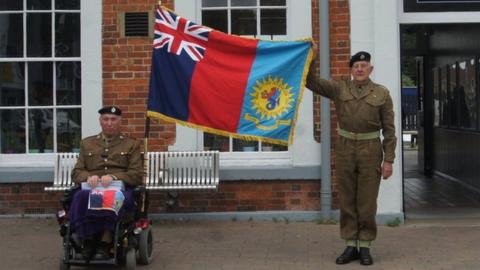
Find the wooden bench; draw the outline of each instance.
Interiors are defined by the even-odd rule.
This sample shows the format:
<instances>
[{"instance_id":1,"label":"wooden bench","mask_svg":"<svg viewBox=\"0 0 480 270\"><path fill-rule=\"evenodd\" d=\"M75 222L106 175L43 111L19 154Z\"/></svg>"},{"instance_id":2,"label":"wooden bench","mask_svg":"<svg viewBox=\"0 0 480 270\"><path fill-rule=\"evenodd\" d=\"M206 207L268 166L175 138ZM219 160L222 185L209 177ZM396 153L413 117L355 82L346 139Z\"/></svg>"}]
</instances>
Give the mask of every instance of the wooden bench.
<instances>
[{"instance_id":1,"label":"wooden bench","mask_svg":"<svg viewBox=\"0 0 480 270\"><path fill-rule=\"evenodd\" d=\"M146 188L152 190L167 190L171 191L176 190L217 189L219 182L219 151L184 151L182 152L148 152L148 160L146 176ZM60 191L68 189L74 185L71 176L72 171L76 163L78 157L78 153L57 153L54 169L54 177L53 186L45 187L45 191Z\"/></svg>"}]
</instances>

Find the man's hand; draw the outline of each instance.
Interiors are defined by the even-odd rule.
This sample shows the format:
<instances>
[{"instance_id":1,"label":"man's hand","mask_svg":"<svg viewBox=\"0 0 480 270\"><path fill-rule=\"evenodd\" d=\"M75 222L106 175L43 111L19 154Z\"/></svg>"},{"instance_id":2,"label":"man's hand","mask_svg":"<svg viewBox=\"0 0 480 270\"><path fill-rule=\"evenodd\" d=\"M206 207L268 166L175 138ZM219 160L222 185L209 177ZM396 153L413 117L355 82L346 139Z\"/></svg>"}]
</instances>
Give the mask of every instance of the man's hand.
<instances>
[{"instance_id":1,"label":"man's hand","mask_svg":"<svg viewBox=\"0 0 480 270\"><path fill-rule=\"evenodd\" d=\"M318 53L319 55L318 47L317 43L313 40L311 41L313 53L313 58L315 58Z\"/></svg>"},{"instance_id":2,"label":"man's hand","mask_svg":"<svg viewBox=\"0 0 480 270\"><path fill-rule=\"evenodd\" d=\"M109 186L113 179L114 178L110 175L103 175L101 178L101 182L103 187L105 187Z\"/></svg>"},{"instance_id":3,"label":"man's hand","mask_svg":"<svg viewBox=\"0 0 480 270\"><path fill-rule=\"evenodd\" d=\"M87 179L87 183L93 188L95 188L97 185L99 181L99 179L98 175L92 175L94 176L89 176Z\"/></svg>"},{"instance_id":4,"label":"man's hand","mask_svg":"<svg viewBox=\"0 0 480 270\"><path fill-rule=\"evenodd\" d=\"M392 175L393 171L392 163L388 162L384 162L382 166L382 175L383 179L387 179Z\"/></svg>"}]
</instances>

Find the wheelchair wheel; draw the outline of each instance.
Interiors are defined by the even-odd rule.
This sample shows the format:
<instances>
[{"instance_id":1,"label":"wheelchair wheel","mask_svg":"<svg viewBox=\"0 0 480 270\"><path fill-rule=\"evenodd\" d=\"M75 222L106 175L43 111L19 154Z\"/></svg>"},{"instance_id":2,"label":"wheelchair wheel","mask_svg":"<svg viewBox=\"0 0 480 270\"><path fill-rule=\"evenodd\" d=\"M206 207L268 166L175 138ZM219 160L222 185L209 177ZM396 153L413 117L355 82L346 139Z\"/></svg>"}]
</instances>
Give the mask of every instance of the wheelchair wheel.
<instances>
[{"instance_id":1,"label":"wheelchair wheel","mask_svg":"<svg viewBox=\"0 0 480 270\"><path fill-rule=\"evenodd\" d=\"M71 234L70 227L68 226L66 231L66 235L63 238L63 256L61 256L59 263L59 269L62 270L69 270L70 268L70 264L65 263L65 261L67 258L71 258L73 251L71 244L69 241Z\"/></svg>"},{"instance_id":2,"label":"wheelchair wheel","mask_svg":"<svg viewBox=\"0 0 480 270\"><path fill-rule=\"evenodd\" d=\"M65 263L64 258L65 257L61 257L59 263L59 269L62 270L68 270L70 269L70 265ZM67 253L68 252L65 252L65 256L68 256Z\"/></svg>"},{"instance_id":3,"label":"wheelchair wheel","mask_svg":"<svg viewBox=\"0 0 480 270\"><path fill-rule=\"evenodd\" d=\"M129 248L126 253L125 261L125 265L127 270L135 270L136 268L136 252L134 248Z\"/></svg>"},{"instance_id":4,"label":"wheelchair wheel","mask_svg":"<svg viewBox=\"0 0 480 270\"><path fill-rule=\"evenodd\" d=\"M153 256L152 257L153 251L153 237L152 232L150 227L147 228L140 233L139 241L138 258L138 262L143 265L147 265L151 263Z\"/></svg>"}]
</instances>

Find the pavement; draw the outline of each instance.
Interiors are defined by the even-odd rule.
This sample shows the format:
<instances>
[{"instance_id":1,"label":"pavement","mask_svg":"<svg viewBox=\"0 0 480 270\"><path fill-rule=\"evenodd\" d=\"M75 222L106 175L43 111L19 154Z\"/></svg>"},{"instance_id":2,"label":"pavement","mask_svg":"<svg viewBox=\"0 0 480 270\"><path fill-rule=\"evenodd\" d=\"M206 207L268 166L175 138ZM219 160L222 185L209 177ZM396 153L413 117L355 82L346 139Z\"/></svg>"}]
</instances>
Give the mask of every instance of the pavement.
<instances>
[{"instance_id":1,"label":"pavement","mask_svg":"<svg viewBox=\"0 0 480 270\"><path fill-rule=\"evenodd\" d=\"M335 265L335 259L344 248L344 242L338 238L338 225L318 224L314 222L291 222L287 220L263 221L154 221L153 227L154 239L154 258L152 264L147 266L137 266L137 269L180 270L269 270L277 269L294 270L365 269L412 270L480 270L480 219L474 219L422 220L409 221L397 227L379 226L378 239L374 243L371 250L375 263L371 266L361 266L357 260L347 265ZM57 231L58 227L54 219L2 218L0 222L0 269L18 270L58 269L61 251L61 239ZM122 269L114 267L73 267L70 269Z\"/></svg>"}]
</instances>

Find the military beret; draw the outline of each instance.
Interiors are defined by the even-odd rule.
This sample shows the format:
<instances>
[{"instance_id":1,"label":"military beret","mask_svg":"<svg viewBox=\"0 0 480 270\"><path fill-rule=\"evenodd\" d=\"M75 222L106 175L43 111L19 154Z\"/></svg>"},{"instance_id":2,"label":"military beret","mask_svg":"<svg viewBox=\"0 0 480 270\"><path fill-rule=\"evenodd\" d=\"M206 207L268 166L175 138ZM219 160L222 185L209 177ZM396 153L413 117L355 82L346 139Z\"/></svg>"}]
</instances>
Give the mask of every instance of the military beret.
<instances>
[{"instance_id":1,"label":"military beret","mask_svg":"<svg viewBox=\"0 0 480 270\"><path fill-rule=\"evenodd\" d=\"M122 113L121 109L115 106L106 106L97 111L99 112L98 113L102 115L105 114L114 114L120 116L121 116Z\"/></svg>"},{"instance_id":2,"label":"military beret","mask_svg":"<svg viewBox=\"0 0 480 270\"><path fill-rule=\"evenodd\" d=\"M368 52L363 51L359 51L361 52L358 52L351 57L350 60L349 66L352 67L355 62L360 61L365 61L370 62L371 56Z\"/></svg>"}]
</instances>

